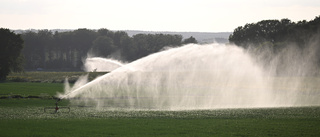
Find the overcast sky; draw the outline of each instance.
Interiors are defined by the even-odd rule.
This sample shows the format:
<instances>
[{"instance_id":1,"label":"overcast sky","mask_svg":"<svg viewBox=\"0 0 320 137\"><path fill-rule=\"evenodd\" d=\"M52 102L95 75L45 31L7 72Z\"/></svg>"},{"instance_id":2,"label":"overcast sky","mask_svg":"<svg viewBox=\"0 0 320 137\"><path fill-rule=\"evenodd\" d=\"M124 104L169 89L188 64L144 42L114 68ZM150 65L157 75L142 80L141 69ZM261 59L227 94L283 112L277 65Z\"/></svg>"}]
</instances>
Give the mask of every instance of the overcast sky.
<instances>
[{"instance_id":1,"label":"overcast sky","mask_svg":"<svg viewBox=\"0 0 320 137\"><path fill-rule=\"evenodd\" d=\"M287 18L293 21L307 20L308 21L320 15L320 0L0 0L0 27L12 29L73 29L84 28L93 29L106 28L112 30L134 30L157 31L186 31L209 32L232 32L236 27L245 25L247 23L252 23L268 19L278 19Z\"/></svg>"}]
</instances>

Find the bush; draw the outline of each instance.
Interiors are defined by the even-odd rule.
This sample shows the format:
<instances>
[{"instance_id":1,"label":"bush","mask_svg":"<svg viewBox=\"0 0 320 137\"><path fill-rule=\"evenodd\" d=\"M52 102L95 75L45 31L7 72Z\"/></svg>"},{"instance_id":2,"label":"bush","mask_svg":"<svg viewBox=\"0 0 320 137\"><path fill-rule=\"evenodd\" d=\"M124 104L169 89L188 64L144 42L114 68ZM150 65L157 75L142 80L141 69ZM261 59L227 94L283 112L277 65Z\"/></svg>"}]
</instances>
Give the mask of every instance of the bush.
<instances>
[{"instance_id":1,"label":"bush","mask_svg":"<svg viewBox=\"0 0 320 137\"><path fill-rule=\"evenodd\" d=\"M17 82L25 82L29 81L30 78L29 77L19 76L8 76L7 79L8 81Z\"/></svg>"}]
</instances>

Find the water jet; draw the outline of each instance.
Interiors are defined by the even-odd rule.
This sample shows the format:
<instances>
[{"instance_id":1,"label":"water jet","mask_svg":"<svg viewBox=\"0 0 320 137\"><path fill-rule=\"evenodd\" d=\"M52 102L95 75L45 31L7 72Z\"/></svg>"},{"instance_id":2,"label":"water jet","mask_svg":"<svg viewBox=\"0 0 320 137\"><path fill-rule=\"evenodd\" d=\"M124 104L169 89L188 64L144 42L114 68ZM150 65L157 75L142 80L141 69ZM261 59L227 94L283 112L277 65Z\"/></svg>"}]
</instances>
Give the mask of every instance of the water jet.
<instances>
[{"instance_id":1,"label":"water jet","mask_svg":"<svg viewBox=\"0 0 320 137\"><path fill-rule=\"evenodd\" d=\"M319 105L319 95L313 96L309 96L310 88L302 92L309 95L302 95L300 80L291 82L286 79L281 80L269 71L264 68L245 50L239 47L231 45L215 44L200 45L194 44L189 44L180 47L168 49L148 56L119 67L115 69L111 72L99 77L92 81L87 82L85 77L78 80L74 87L66 89L64 94L58 95L62 99L71 99L71 103L80 104L93 105L98 108L103 107L133 109L177 110L204 109L229 108L277 107L307 105ZM282 87L289 87L293 89L282 89ZM290 84L296 85L296 87L290 87Z\"/></svg>"},{"instance_id":2,"label":"water jet","mask_svg":"<svg viewBox=\"0 0 320 137\"><path fill-rule=\"evenodd\" d=\"M125 65L121 62L113 59L109 59L100 57L88 57L90 58L86 58L84 62L84 70L87 72L97 71L98 72L109 72L120 67L124 66Z\"/></svg>"}]
</instances>

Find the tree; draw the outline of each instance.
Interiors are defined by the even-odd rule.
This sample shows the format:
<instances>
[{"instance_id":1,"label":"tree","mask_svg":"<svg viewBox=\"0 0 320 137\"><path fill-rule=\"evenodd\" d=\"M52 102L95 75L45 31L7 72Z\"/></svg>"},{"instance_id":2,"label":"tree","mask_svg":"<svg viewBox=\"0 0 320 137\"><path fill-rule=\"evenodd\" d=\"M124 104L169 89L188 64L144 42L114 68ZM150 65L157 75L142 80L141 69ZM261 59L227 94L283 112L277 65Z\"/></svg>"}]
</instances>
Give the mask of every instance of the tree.
<instances>
[{"instance_id":1,"label":"tree","mask_svg":"<svg viewBox=\"0 0 320 137\"><path fill-rule=\"evenodd\" d=\"M318 69L320 68L320 55L318 54L320 51L319 41L320 39L320 17L316 17L315 19L308 22L304 20L296 23L292 22L288 19L276 20L265 20L255 23L248 24L239 27L234 30L233 34L229 36L229 41L239 46L249 49L248 51L254 55L257 55L257 59L266 67L273 67L269 68L280 75L298 75L311 76L318 73Z\"/></svg>"},{"instance_id":2,"label":"tree","mask_svg":"<svg viewBox=\"0 0 320 137\"><path fill-rule=\"evenodd\" d=\"M266 42L270 42L274 44L275 42L282 41L284 40L288 30L294 23L287 19L282 19L281 21L277 20L264 20L257 23L246 24L246 25L242 27L242 26L239 27L234 30L233 34L230 35L229 40L231 42L236 44L236 45L245 47L249 44L259 45L262 43Z\"/></svg>"},{"instance_id":3,"label":"tree","mask_svg":"<svg viewBox=\"0 0 320 137\"><path fill-rule=\"evenodd\" d=\"M47 30L40 30L36 33L31 31L28 31L22 35L22 37L24 41L24 48L22 52L23 52L27 66L25 66L27 70L28 69L45 68L46 68L46 51L49 51L53 46L52 47L53 39L53 35L51 31Z\"/></svg>"},{"instance_id":4,"label":"tree","mask_svg":"<svg viewBox=\"0 0 320 137\"><path fill-rule=\"evenodd\" d=\"M186 39L181 43L185 44L192 43L197 43L197 40L193 37L192 36Z\"/></svg>"},{"instance_id":5,"label":"tree","mask_svg":"<svg viewBox=\"0 0 320 137\"><path fill-rule=\"evenodd\" d=\"M264 20L256 23L252 23L241 26L235 29L233 33L229 37L229 41L239 46L246 47L251 44L257 47L261 47L266 42L271 43L271 47L272 45L275 50L281 49L284 45L285 46L287 42L297 44L301 48L305 48L308 44L310 38L316 36L320 31L320 15L314 19L308 22L304 20L296 23L292 22L288 19L276 20Z\"/></svg>"},{"instance_id":6,"label":"tree","mask_svg":"<svg viewBox=\"0 0 320 137\"><path fill-rule=\"evenodd\" d=\"M106 36L101 36L97 38L93 41L92 52L97 56L107 57L110 54L115 51L117 47L114 44L112 39Z\"/></svg>"},{"instance_id":7,"label":"tree","mask_svg":"<svg viewBox=\"0 0 320 137\"><path fill-rule=\"evenodd\" d=\"M19 34L16 34L8 29L0 28L0 79L1 81L5 80L7 75L11 72L18 72L23 71L22 62L23 64L23 57L21 53L21 51L23 48L23 44L24 42Z\"/></svg>"},{"instance_id":8,"label":"tree","mask_svg":"<svg viewBox=\"0 0 320 137\"><path fill-rule=\"evenodd\" d=\"M126 39L124 43L129 43L127 44L121 44L123 45L122 50L123 54L128 61L132 61L140 58L160 51L166 47L173 47L180 46L181 44L182 36L180 35L160 34L136 34L130 39L124 37L122 37Z\"/></svg>"},{"instance_id":9,"label":"tree","mask_svg":"<svg viewBox=\"0 0 320 137\"><path fill-rule=\"evenodd\" d=\"M113 31L103 28L96 30L91 30L83 28L71 31L61 32L55 31L53 34L50 30L28 31L22 34L22 37L24 41L24 46L23 53L26 59L26 64L25 69L30 70L35 70L36 68L53 69L58 69L79 70L83 64L82 59L86 57L88 52L90 52L98 56L109 57L111 56L124 61L132 61L150 54L161 51L165 47L174 47L182 45L182 35L158 34L138 34L131 37L124 31ZM189 42L195 42L194 38L191 36Z\"/></svg>"}]
</instances>

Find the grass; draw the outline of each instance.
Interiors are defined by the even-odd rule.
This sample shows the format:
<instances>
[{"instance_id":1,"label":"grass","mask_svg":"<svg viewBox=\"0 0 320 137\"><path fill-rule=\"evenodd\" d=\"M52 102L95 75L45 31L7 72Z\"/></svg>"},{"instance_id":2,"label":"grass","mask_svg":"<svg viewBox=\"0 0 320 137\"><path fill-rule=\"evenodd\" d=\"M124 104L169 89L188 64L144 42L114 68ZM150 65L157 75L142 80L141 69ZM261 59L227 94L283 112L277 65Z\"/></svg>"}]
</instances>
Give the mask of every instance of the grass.
<instances>
[{"instance_id":1,"label":"grass","mask_svg":"<svg viewBox=\"0 0 320 137\"><path fill-rule=\"evenodd\" d=\"M54 114L54 110L44 112L44 107L54 107L55 100L51 98L6 98L0 100L0 136L140 136L237 136L320 136L320 106L309 107L275 108L237 109L196 110L180 111L133 110L115 109L104 108L97 110L96 108L86 107L72 106L68 100L63 100L58 104L61 106L71 106L71 112L63 110ZM6 82L0 84L0 96L20 95L27 96L45 96L43 95L54 96L58 92L63 92L63 83L42 83L20 82Z\"/></svg>"},{"instance_id":2,"label":"grass","mask_svg":"<svg viewBox=\"0 0 320 137\"><path fill-rule=\"evenodd\" d=\"M98 110L91 107L85 107L71 106L71 112L62 111L58 113L48 112L44 112L43 108L49 106L53 107L55 102L53 99L2 99L0 103L0 130L1 136L318 136L320 133L320 107L303 107L281 108L239 109L196 110L182 111L170 111L140 110L100 109ZM58 105L65 106L69 106L68 100L64 100Z\"/></svg>"},{"instance_id":3,"label":"grass","mask_svg":"<svg viewBox=\"0 0 320 137\"><path fill-rule=\"evenodd\" d=\"M18 95L29 96L27 95L37 96L46 95L53 96L57 94L57 92L63 92L64 85L61 83L40 83L22 82L6 82L4 83L0 83L0 96L3 95Z\"/></svg>"},{"instance_id":4,"label":"grass","mask_svg":"<svg viewBox=\"0 0 320 137\"><path fill-rule=\"evenodd\" d=\"M108 73L106 72L46 72L37 71L33 72L15 73L11 73L7 78L8 81L17 82L33 82L52 83L62 83L64 82L67 77L69 81L69 82L73 83L81 76L88 75L88 79L91 80L92 80L98 76Z\"/></svg>"},{"instance_id":5,"label":"grass","mask_svg":"<svg viewBox=\"0 0 320 137\"><path fill-rule=\"evenodd\" d=\"M73 119L65 120L67 119L27 120L4 120L0 127L2 136L19 136L23 135L34 136L316 136L320 134L319 129L319 122L311 120L302 120L279 119L267 120L245 119L168 119L156 118L152 119L140 118L133 119L133 118L121 118L117 119Z\"/></svg>"},{"instance_id":6,"label":"grass","mask_svg":"<svg viewBox=\"0 0 320 137\"><path fill-rule=\"evenodd\" d=\"M26 98L24 99L1 99L0 106L2 108L8 108L13 109L11 108L17 109L24 108L41 107L39 108L43 109L43 107L51 106L52 107L56 101L56 99L49 99L51 98L43 99L36 99L32 98L30 99ZM65 106L69 104L69 101L67 100L63 100L59 102L59 105ZM20 110L23 111L25 110Z\"/></svg>"},{"instance_id":7,"label":"grass","mask_svg":"<svg viewBox=\"0 0 320 137\"><path fill-rule=\"evenodd\" d=\"M0 130L1 136L318 136L320 133L320 107L273 108L251 109L231 109L209 110L179 111L161 111L139 110L96 110L95 108L71 107L71 112L49 113L44 113L40 104L44 102L38 99L30 100L32 103L25 108L20 105L14 106L4 106L0 107ZM6 99L10 102L22 100ZM47 101L53 103L52 99Z\"/></svg>"}]
</instances>

